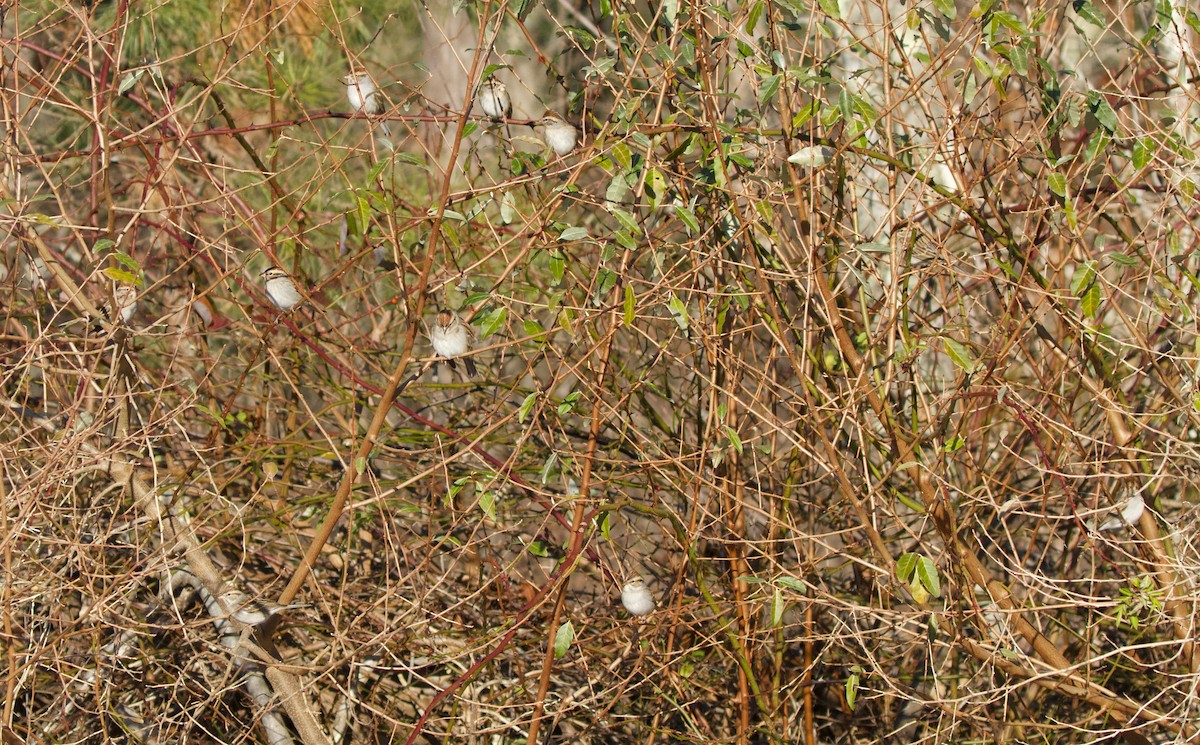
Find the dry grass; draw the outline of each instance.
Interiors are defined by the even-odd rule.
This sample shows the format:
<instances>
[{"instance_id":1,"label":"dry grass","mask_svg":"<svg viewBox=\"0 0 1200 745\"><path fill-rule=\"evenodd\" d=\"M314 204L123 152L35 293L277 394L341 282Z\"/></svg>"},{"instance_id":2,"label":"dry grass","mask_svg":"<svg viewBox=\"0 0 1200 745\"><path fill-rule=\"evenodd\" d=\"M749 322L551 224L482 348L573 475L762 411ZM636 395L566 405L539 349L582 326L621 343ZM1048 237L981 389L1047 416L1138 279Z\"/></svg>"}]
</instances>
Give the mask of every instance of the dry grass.
<instances>
[{"instance_id":1,"label":"dry grass","mask_svg":"<svg viewBox=\"0 0 1200 745\"><path fill-rule=\"evenodd\" d=\"M0 309L0 636L5 664L0 730L10 742L380 742L759 743L1188 741L1197 735L1195 495L1198 355L1194 97L1190 16L1138 7L900 5L865 0L817 9L790 3L612 5L618 16L553 2L522 17L503 1L440 9L302 3L27 5L4 16L3 274ZM478 334L471 380L432 358L427 332L437 307L459 308ZM368 68L388 96L387 125L350 115L339 80L352 64ZM582 124L580 148L557 159L527 125L549 107ZM283 316L266 301L258 274L272 263L298 277L310 302ZM479 80L493 71L514 94L514 121L490 123L468 102ZM646 577L659 605L640 622L621 609L620 586L635 573ZM140 295L132 320L116 324L103 309L131 281ZM243 597L303 606L247 626Z\"/></svg>"}]
</instances>

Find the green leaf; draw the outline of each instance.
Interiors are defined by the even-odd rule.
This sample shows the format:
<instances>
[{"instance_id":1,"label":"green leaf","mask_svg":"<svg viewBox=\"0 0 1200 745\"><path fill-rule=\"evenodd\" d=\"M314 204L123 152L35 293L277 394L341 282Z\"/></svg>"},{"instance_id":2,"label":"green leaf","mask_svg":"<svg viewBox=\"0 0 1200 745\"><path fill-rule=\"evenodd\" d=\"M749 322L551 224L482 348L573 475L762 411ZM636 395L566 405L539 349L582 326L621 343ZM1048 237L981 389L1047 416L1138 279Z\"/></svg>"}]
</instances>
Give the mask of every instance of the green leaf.
<instances>
[{"instance_id":1,"label":"green leaf","mask_svg":"<svg viewBox=\"0 0 1200 745\"><path fill-rule=\"evenodd\" d=\"M1092 91L1089 95L1089 107L1099 123L1110 133L1117 133L1118 123L1116 114L1104 95L1097 91Z\"/></svg>"},{"instance_id":2,"label":"green leaf","mask_svg":"<svg viewBox=\"0 0 1200 745\"><path fill-rule=\"evenodd\" d=\"M688 232L693 234L699 232L700 226L693 212L689 207L682 205L676 205L675 210L676 215L684 225Z\"/></svg>"},{"instance_id":3,"label":"green leaf","mask_svg":"<svg viewBox=\"0 0 1200 745\"><path fill-rule=\"evenodd\" d=\"M941 593L940 584L940 580L936 565L933 561L926 557L922 556L917 562L916 569L917 578L922 586L934 597L940 597Z\"/></svg>"},{"instance_id":4,"label":"green leaf","mask_svg":"<svg viewBox=\"0 0 1200 745\"><path fill-rule=\"evenodd\" d=\"M458 304L460 308L480 305L490 300L490 294L487 292L472 292L466 296L464 301Z\"/></svg>"},{"instance_id":5,"label":"green leaf","mask_svg":"<svg viewBox=\"0 0 1200 745\"><path fill-rule=\"evenodd\" d=\"M948 20L955 20L957 13L955 0L934 0L934 8Z\"/></svg>"},{"instance_id":6,"label":"green leaf","mask_svg":"<svg viewBox=\"0 0 1200 745\"><path fill-rule=\"evenodd\" d=\"M1100 28L1104 28L1107 24L1103 15L1090 0L1073 0L1073 8L1078 15L1087 22Z\"/></svg>"},{"instance_id":7,"label":"green leaf","mask_svg":"<svg viewBox=\"0 0 1200 745\"><path fill-rule=\"evenodd\" d=\"M685 303L676 295L673 292L668 302L668 309L680 329L686 331L688 327L689 319L687 309Z\"/></svg>"},{"instance_id":8,"label":"green leaf","mask_svg":"<svg viewBox=\"0 0 1200 745\"><path fill-rule=\"evenodd\" d=\"M617 276L615 272L601 267L597 274L597 281L595 293L595 298L597 306L601 306L605 305L608 294L616 284L617 280Z\"/></svg>"},{"instance_id":9,"label":"green leaf","mask_svg":"<svg viewBox=\"0 0 1200 745\"><path fill-rule=\"evenodd\" d=\"M491 490L484 490L479 497L479 506L484 513L490 520L495 521L496 517L496 511L495 492Z\"/></svg>"},{"instance_id":10,"label":"green leaf","mask_svg":"<svg viewBox=\"0 0 1200 745\"><path fill-rule=\"evenodd\" d=\"M524 331L525 335L536 340L540 337L545 334L545 329L536 319L526 319L523 323Z\"/></svg>"},{"instance_id":11,"label":"green leaf","mask_svg":"<svg viewBox=\"0 0 1200 745\"><path fill-rule=\"evenodd\" d=\"M1098 283L1093 283L1081 299L1081 310L1084 316L1093 318L1097 316L1103 297Z\"/></svg>"},{"instance_id":12,"label":"green leaf","mask_svg":"<svg viewBox=\"0 0 1200 745\"><path fill-rule=\"evenodd\" d=\"M851 668L851 672L847 678L845 685L845 694L848 707L853 710L859 688L862 668L856 665Z\"/></svg>"},{"instance_id":13,"label":"green leaf","mask_svg":"<svg viewBox=\"0 0 1200 745\"><path fill-rule=\"evenodd\" d=\"M613 209L612 213L617 220L627 228L632 235L641 235L641 228L635 216L627 211L619 209Z\"/></svg>"},{"instance_id":14,"label":"green leaf","mask_svg":"<svg viewBox=\"0 0 1200 745\"><path fill-rule=\"evenodd\" d=\"M1027 33L1028 29L1018 16L1012 12L1001 10L997 10L993 16L998 23L1019 35L1023 35Z\"/></svg>"},{"instance_id":15,"label":"green leaf","mask_svg":"<svg viewBox=\"0 0 1200 745\"><path fill-rule=\"evenodd\" d=\"M1070 289L1072 295L1079 297L1090 287L1096 277L1095 266L1091 261L1086 261L1077 268L1072 278Z\"/></svg>"},{"instance_id":16,"label":"green leaf","mask_svg":"<svg viewBox=\"0 0 1200 745\"><path fill-rule=\"evenodd\" d=\"M755 3L748 14L746 22L743 27L744 31L748 34L752 35L764 10L764 3L760 1Z\"/></svg>"},{"instance_id":17,"label":"green leaf","mask_svg":"<svg viewBox=\"0 0 1200 745\"><path fill-rule=\"evenodd\" d=\"M738 434L735 429L727 425L725 429L728 439L731 444L739 454L743 454L743 445L739 435Z\"/></svg>"},{"instance_id":18,"label":"green leaf","mask_svg":"<svg viewBox=\"0 0 1200 745\"><path fill-rule=\"evenodd\" d=\"M1021 76L1028 76L1029 62L1028 53L1023 47L1015 46L1008 50L1008 58L1012 65L1014 70Z\"/></svg>"},{"instance_id":19,"label":"green leaf","mask_svg":"<svg viewBox=\"0 0 1200 745\"><path fill-rule=\"evenodd\" d=\"M852 98L855 111L865 123L867 127L872 127L877 121L879 117L878 113L868 100L862 97L854 96Z\"/></svg>"},{"instance_id":20,"label":"green leaf","mask_svg":"<svg viewBox=\"0 0 1200 745\"><path fill-rule=\"evenodd\" d=\"M607 541L611 542L611 537L610 533L611 529L611 512L605 511L607 512L602 513L600 520L600 529L602 537Z\"/></svg>"},{"instance_id":21,"label":"green leaf","mask_svg":"<svg viewBox=\"0 0 1200 745\"><path fill-rule=\"evenodd\" d=\"M135 285L135 286L140 284L136 275L126 271L112 267L108 267L103 270L104 274L115 281L122 284Z\"/></svg>"},{"instance_id":22,"label":"green leaf","mask_svg":"<svg viewBox=\"0 0 1200 745\"><path fill-rule=\"evenodd\" d=\"M681 5L679 0L665 0L662 5L663 11L663 18L669 26L673 28L676 24Z\"/></svg>"},{"instance_id":23,"label":"green leaf","mask_svg":"<svg viewBox=\"0 0 1200 745\"><path fill-rule=\"evenodd\" d=\"M1047 181L1050 191L1054 194L1060 197L1065 198L1067 194L1067 185L1065 176L1061 173L1057 172L1052 172L1048 177Z\"/></svg>"},{"instance_id":24,"label":"green leaf","mask_svg":"<svg viewBox=\"0 0 1200 745\"><path fill-rule=\"evenodd\" d=\"M590 235L587 229L582 227L571 227L564 230L557 239L561 242L577 241L587 239Z\"/></svg>"},{"instance_id":25,"label":"green leaf","mask_svg":"<svg viewBox=\"0 0 1200 745\"><path fill-rule=\"evenodd\" d=\"M564 306L560 306L558 309L557 321L558 327L574 338L576 334L574 326L575 316L570 307Z\"/></svg>"},{"instance_id":26,"label":"green leaf","mask_svg":"<svg viewBox=\"0 0 1200 745\"><path fill-rule=\"evenodd\" d=\"M628 181L624 173L618 173L613 177L608 186L605 193L605 204L608 209L615 209L617 205L627 200L630 192Z\"/></svg>"},{"instance_id":27,"label":"green leaf","mask_svg":"<svg viewBox=\"0 0 1200 745\"><path fill-rule=\"evenodd\" d=\"M802 580L789 576L781 576L775 581L779 585L794 590L806 592L808 588Z\"/></svg>"},{"instance_id":28,"label":"green leaf","mask_svg":"<svg viewBox=\"0 0 1200 745\"><path fill-rule=\"evenodd\" d=\"M854 106L853 96L846 88L842 88L839 95L838 105L838 109L841 114L842 120L848 123L853 120Z\"/></svg>"},{"instance_id":29,"label":"green leaf","mask_svg":"<svg viewBox=\"0 0 1200 745\"><path fill-rule=\"evenodd\" d=\"M1152 137L1146 136L1135 141L1132 153L1132 161L1135 169L1139 170L1145 167L1150 161L1157 150L1157 145Z\"/></svg>"},{"instance_id":30,"label":"green leaf","mask_svg":"<svg viewBox=\"0 0 1200 745\"><path fill-rule=\"evenodd\" d=\"M110 254L110 257L116 260L119 264L123 266L131 272L140 274L141 270L140 265L136 260L124 252L115 251Z\"/></svg>"},{"instance_id":31,"label":"green leaf","mask_svg":"<svg viewBox=\"0 0 1200 745\"><path fill-rule=\"evenodd\" d=\"M363 474L367 472L368 466L367 459L363 457L359 457L354 460L355 471L359 474Z\"/></svg>"},{"instance_id":32,"label":"green leaf","mask_svg":"<svg viewBox=\"0 0 1200 745\"><path fill-rule=\"evenodd\" d=\"M904 584L910 584L916 572L916 565L919 558L917 554L909 552L900 557L896 564L896 574L899 581Z\"/></svg>"},{"instance_id":33,"label":"green leaf","mask_svg":"<svg viewBox=\"0 0 1200 745\"><path fill-rule=\"evenodd\" d=\"M559 416L564 416L573 411L577 402L581 395L579 391L574 391L566 395L563 400L557 407L557 412Z\"/></svg>"},{"instance_id":34,"label":"green leaf","mask_svg":"<svg viewBox=\"0 0 1200 745\"><path fill-rule=\"evenodd\" d=\"M726 321L730 307L730 302L729 298L723 298L718 307L715 328L718 330L722 330L726 328Z\"/></svg>"},{"instance_id":35,"label":"green leaf","mask_svg":"<svg viewBox=\"0 0 1200 745\"><path fill-rule=\"evenodd\" d=\"M1069 227L1075 229L1078 224L1078 216L1072 200L1065 200L1063 207L1063 213ZM1101 138L1093 138L1094 141Z\"/></svg>"},{"instance_id":36,"label":"green leaf","mask_svg":"<svg viewBox=\"0 0 1200 745\"><path fill-rule=\"evenodd\" d=\"M819 113L821 108L819 100L814 100L799 108L792 121L793 129L797 131L802 130L807 123L815 116Z\"/></svg>"},{"instance_id":37,"label":"green leaf","mask_svg":"<svg viewBox=\"0 0 1200 745\"><path fill-rule=\"evenodd\" d=\"M781 590L775 587L773 599L771 615L772 619L772 626L778 627L781 623L784 611L786 607Z\"/></svg>"},{"instance_id":38,"label":"green leaf","mask_svg":"<svg viewBox=\"0 0 1200 745\"><path fill-rule=\"evenodd\" d=\"M949 337L946 337L942 339L946 352L954 363L968 373L973 373L977 367L978 363L970 349L964 345Z\"/></svg>"},{"instance_id":39,"label":"green leaf","mask_svg":"<svg viewBox=\"0 0 1200 745\"><path fill-rule=\"evenodd\" d=\"M467 477L461 477L452 483L447 492L446 503L447 505L452 504L453 500L458 496L465 487L471 480Z\"/></svg>"},{"instance_id":40,"label":"green leaf","mask_svg":"<svg viewBox=\"0 0 1200 745\"><path fill-rule=\"evenodd\" d=\"M554 646L554 655L556 659L562 658L569 650L575 636L575 632L571 621L567 620L560 625L556 632Z\"/></svg>"},{"instance_id":41,"label":"green leaf","mask_svg":"<svg viewBox=\"0 0 1200 745\"><path fill-rule=\"evenodd\" d=\"M130 90L145 73L146 68L141 68L125 74L120 82L117 91L118 95L123 95Z\"/></svg>"},{"instance_id":42,"label":"green leaf","mask_svg":"<svg viewBox=\"0 0 1200 745\"><path fill-rule=\"evenodd\" d=\"M493 309L486 314L482 320L482 325L481 338L488 338L501 328L505 323L507 316L507 309L502 306Z\"/></svg>"},{"instance_id":43,"label":"green leaf","mask_svg":"<svg viewBox=\"0 0 1200 745\"><path fill-rule=\"evenodd\" d=\"M389 159L380 159L373 164L367 174L365 181L370 184L374 184L380 177L389 164ZM369 193L362 189L359 189L359 193Z\"/></svg>"},{"instance_id":44,"label":"green leaf","mask_svg":"<svg viewBox=\"0 0 1200 745\"><path fill-rule=\"evenodd\" d=\"M416 166L428 171L430 166L421 158L411 153L398 152L393 155L394 161L398 164L402 163Z\"/></svg>"},{"instance_id":45,"label":"green leaf","mask_svg":"<svg viewBox=\"0 0 1200 745\"><path fill-rule=\"evenodd\" d=\"M633 251L637 250L640 246L638 239L631 234L626 230L618 230L614 235L616 242L622 247L628 250Z\"/></svg>"},{"instance_id":46,"label":"green leaf","mask_svg":"<svg viewBox=\"0 0 1200 745\"><path fill-rule=\"evenodd\" d=\"M590 31L581 27L569 25L562 27L566 34L570 36L579 46L585 50L590 50L595 46L596 38Z\"/></svg>"},{"instance_id":47,"label":"green leaf","mask_svg":"<svg viewBox=\"0 0 1200 745\"><path fill-rule=\"evenodd\" d=\"M549 557L549 552L544 543L539 540L535 540L527 546L527 551L531 554L543 558Z\"/></svg>"},{"instance_id":48,"label":"green leaf","mask_svg":"<svg viewBox=\"0 0 1200 745\"><path fill-rule=\"evenodd\" d=\"M552 453L544 463L540 473L540 478L543 485L547 484L552 477L557 472L559 463L559 458L557 453Z\"/></svg>"},{"instance_id":49,"label":"green leaf","mask_svg":"<svg viewBox=\"0 0 1200 745\"><path fill-rule=\"evenodd\" d=\"M782 81L782 76L778 74L772 74L764 77L759 87L758 94L758 102L761 107L768 104L775 96L778 92Z\"/></svg>"},{"instance_id":50,"label":"green leaf","mask_svg":"<svg viewBox=\"0 0 1200 745\"><path fill-rule=\"evenodd\" d=\"M834 19L840 19L840 9L838 0L819 0L819 4L822 10L829 16Z\"/></svg>"},{"instance_id":51,"label":"green leaf","mask_svg":"<svg viewBox=\"0 0 1200 745\"><path fill-rule=\"evenodd\" d=\"M538 392L534 391L527 395L524 399L518 411L518 423L524 423L538 397Z\"/></svg>"},{"instance_id":52,"label":"green leaf","mask_svg":"<svg viewBox=\"0 0 1200 745\"><path fill-rule=\"evenodd\" d=\"M359 228L358 234L366 234L369 224L371 213L370 202L366 193L362 190L357 190L355 196L355 207L354 216Z\"/></svg>"},{"instance_id":53,"label":"green leaf","mask_svg":"<svg viewBox=\"0 0 1200 745\"><path fill-rule=\"evenodd\" d=\"M974 101L979 89L979 81L972 70L966 70L963 82L963 103L968 106Z\"/></svg>"},{"instance_id":54,"label":"green leaf","mask_svg":"<svg viewBox=\"0 0 1200 745\"><path fill-rule=\"evenodd\" d=\"M624 316L623 321L626 328L631 327L636 317L635 311L636 309L636 297L631 285L626 284L624 291Z\"/></svg>"},{"instance_id":55,"label":"green leaf","mask_svg":"<svg viewBox=\"0 0 1200 745\"><path fill-rule=\"evenodd\" d=\"M623 142L617 142L612 148L611 155L616 162L620 165L622 169L629 169L632 165L633 157L628 145Z\"/></svg>"},{"instance_id":56,"label":"green leaf","mask_svg":"<svg viewBox=\"0 0 1200 745\"><path fill-rule=\"evenodd\" d=\"M658 169L651 168L647 172L645 180L645 191L649 198L649 202L652 209L658 209L662 203L667 194L668 188L666 179Z\"/></svg>"},{"instance_id":57,"label":"green leaf","mask_svg":"<svg viewBox=\"0 0 1200 745\"><path fill-rule=\"evenodd\" d=\"M496 72L503 69L509 69L509 64L489 63L484 69L481 75L481 80L486 80Z\"/></svg>"},{"instance_id":58,"label":"green leaf","mask_svg":"<svg viewBox=\"0 0 1200 745\"><path fill-rule=\"evenodd\" d=\"M549 262L551 274L555 284L561 284L565 273L565 261L563 256L557 252L551 254Z\"/></svg>"},{"instance_id":59,"label":"green leaf","mask_svg":"<svg viewBox=\"0 0 1200 745\"><path fill-rule=\"evenodd\" d=\"M532 10L540 4L534 0L518 0L513 9L514 16L520 21L525 21Z\"/></svg>"}]
</instances>

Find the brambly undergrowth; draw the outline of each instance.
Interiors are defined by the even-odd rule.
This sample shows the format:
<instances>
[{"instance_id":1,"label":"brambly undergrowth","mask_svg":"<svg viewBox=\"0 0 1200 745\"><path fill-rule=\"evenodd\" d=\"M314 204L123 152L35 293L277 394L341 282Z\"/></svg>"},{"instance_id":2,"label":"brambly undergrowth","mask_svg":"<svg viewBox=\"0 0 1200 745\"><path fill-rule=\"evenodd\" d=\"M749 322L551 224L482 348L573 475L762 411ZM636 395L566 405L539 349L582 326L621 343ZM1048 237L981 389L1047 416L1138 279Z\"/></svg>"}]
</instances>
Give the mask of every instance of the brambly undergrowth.
<instances>
[{"instance_id":1,"label":"brambly undergrowth","mask_svg":"<svg viewBox=\"0 0 1200 745\"><path fill-rule=\"evenodd\" d=\"M1196 15L1186 4L1025 4L864 1L410 3L37 3L2 10L4 139L0 200L0 732L5 742L599 743L1188 742L1198 736L1195 487L1198 424ZM441 310L471 327L465 356L437 358L428 337ZM369 74L383 102L379 115L353 111L343 76ZM304 299L284 314L265 295L261 274L274 265ZM511 95L512 117L486 117L475 93L491 77ZM574 150L556 154L548 110L578 128ZM654 610L631 617L620 595L641 576Z\"/></svg>"}]
</instances>

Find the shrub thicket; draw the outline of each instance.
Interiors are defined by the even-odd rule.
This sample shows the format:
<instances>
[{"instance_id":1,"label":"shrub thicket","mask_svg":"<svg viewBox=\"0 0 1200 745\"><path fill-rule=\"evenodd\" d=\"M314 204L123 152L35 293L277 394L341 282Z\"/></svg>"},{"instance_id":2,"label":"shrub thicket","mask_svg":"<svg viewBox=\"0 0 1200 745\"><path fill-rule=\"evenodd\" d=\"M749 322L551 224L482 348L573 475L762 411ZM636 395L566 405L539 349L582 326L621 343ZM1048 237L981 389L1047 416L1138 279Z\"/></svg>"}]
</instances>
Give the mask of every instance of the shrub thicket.
<instances>
[{"instance_id":1,"label":"shrub thicket","mask_svg":"<svg viewBox=\"0 0 1200 745\"><path fill-rule=\"evenodd\" d=\"M881 742L1181 742L1197 736L1194 525L1189 520L1198 398L1194 12L1181 3L1011 5L857 0L570 4L486 2L444 7L304 2L24 4L2 15L4 142L0 203L4 303L0 303L0 587L5 668L0 726L21 742ZM434 357L428 335L440 308L471 321L475 376ZM353 114L341 78L353 67L377 80L385 105L379 117ZM283 315L268 302L259 275L274 264L295 278L307 302ZM540 140L547 108L581 126L579 147L560 158ZM490 75L505 83L515 103L511 120L485 118L474 94ZM658 607L637 620L621 608L621 586L643 575Z\"/></svg>"}]
</instances>

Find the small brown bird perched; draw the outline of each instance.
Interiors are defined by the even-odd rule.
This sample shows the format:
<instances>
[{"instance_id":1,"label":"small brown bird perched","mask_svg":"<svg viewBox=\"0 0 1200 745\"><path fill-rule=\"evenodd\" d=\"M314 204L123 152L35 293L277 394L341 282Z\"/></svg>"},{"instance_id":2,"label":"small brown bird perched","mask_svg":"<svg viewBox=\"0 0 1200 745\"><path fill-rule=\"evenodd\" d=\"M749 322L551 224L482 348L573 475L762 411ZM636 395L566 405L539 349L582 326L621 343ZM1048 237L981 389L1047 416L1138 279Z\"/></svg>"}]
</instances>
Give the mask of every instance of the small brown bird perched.
<instances>
[{"instance_id":1,"label":"small brown bird perched","mask_svg":"<svg viewBox=\"0 0 1200 745\"><path fill-rule=\"evenodd\" d=\"M485 115L497 121L512 117L512 103L506 87L503 83L494 78L490 78L481 84L478 95L480 105Z\"/></svg>"},{"instance_id":2,"label":"small brown bird perched","mask_svg":"<svg viewBox=\"0 0 1200 745\"><path fill-rule=\"evenodd\" d=\"M560 115L552 111L547 111L538 123L542 128L543 138L556 154L563 156L569 153L575 148L578 138L578 132L576 128Z\"/></svg>"},{"instance_id":3,"label":"small brown bird perched","mask_svg":"<svg viewBox=\"0 0 1200 745\"><path fill-rule=\"evenodd\" d=\"M463 323L458 314L448 309L443 309L438 314L430 333L430 339L435 353L446 359L452 369L456 369L454 358L462 357L468 353L474 338L474 332L468 324ZM478 371L471 357L464 357L464 363L468 376L474 377Z\"/></svg>"},{"instance_id":4,"label":"small brown bird perched","mask_svg":"<svg viewBox=\"0 0 1200 745\"><path fill-rule=\"evenodd\" d=\"M369 115L377 115L383 113L385 106L383 97L370 74L362 70L353 70L342 79L346 87L348 101L353 109ZM385 136L390 136L390 130L386 122L380 121L380 129Z\"/></svg>"},{"instance_id":5,"label":"small brown bird perched","mask_svg":"<svg viewBox=\"0 0 1200 745\"><path fill-rule=\"evenodd\" d=\"M652 593L641 576L633 576L623 587L621 593L622 606L633 616L644 616L652 613L655 607L655 603Z\"/></svg>"},{"instance_id":6,"label":"small brown bird perched","mask_svg":"<svg viewBox=\"0 0 1200 745\"><path fill-rule=\"evenodd\" d=\"M261 273L265 291L270 301L281 311L288 312L302 302L303 296L299 293L293 280L287 273L275 266L270 266Z\"/></svg>"}]
</instances>

